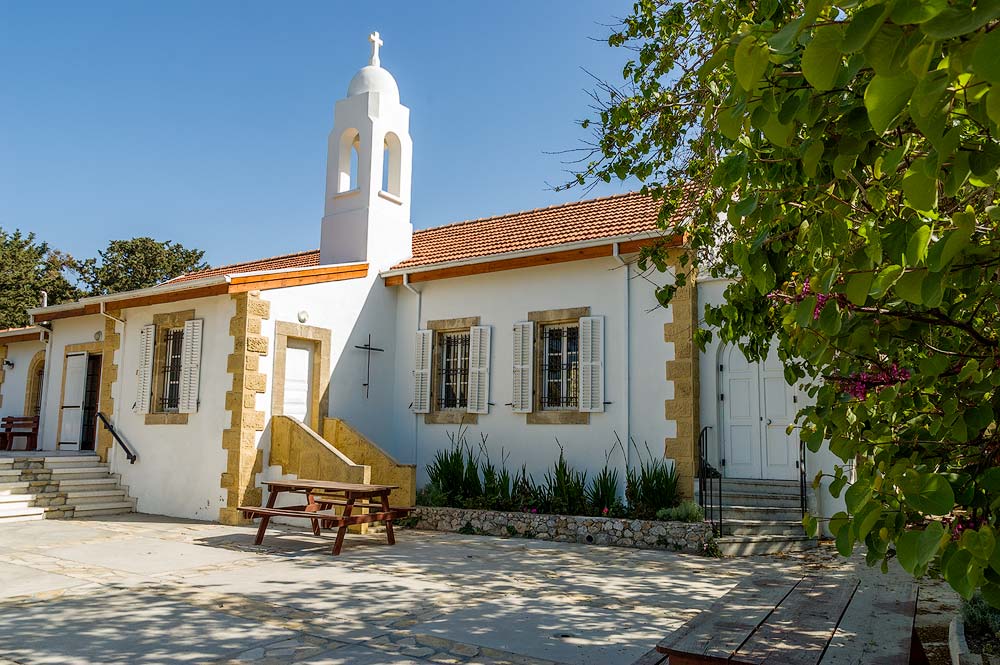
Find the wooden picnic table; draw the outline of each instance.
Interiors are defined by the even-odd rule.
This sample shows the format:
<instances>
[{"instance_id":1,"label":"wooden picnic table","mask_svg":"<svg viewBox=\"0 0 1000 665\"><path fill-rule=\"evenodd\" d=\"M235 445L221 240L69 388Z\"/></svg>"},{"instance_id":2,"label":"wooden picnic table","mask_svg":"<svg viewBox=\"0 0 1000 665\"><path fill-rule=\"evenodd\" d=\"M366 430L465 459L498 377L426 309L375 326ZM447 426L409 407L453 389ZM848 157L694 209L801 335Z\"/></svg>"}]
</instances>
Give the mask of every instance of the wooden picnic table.
<instances>
[{"instance_id":1,"label":"wooden picnic table","mask_svg":"<svg viewBox=\"0 0 1000 665\"><path fill-rule=\"evenodd\" d=\"M261 544L271 517L289 517L310 519L314 535L320 535L322 528L338 527L332 553L340 555L347 529L350 525L378 522L385 522L388 545L395 545L393 520L404 517L414 509L407 507L389 507L389 494L399 486L348 483L314 480L299 479L284 481L267 481L263 483L269 490L267 507L242 506L238 509L247 517L261 519L254 544ZM306 495L306 503L301 505L274 507L278 497L285 493ZM354 514L354 509L374 509L378 512ZM333 507L342 506L342 511L339 515Z\"/></svg>"},{"instance_id":2,"label":"wooden picnic table","mask_svg":"<svg viewBox=\"0 0 1000 665\"><path fill-rule=\"evenodd\" d=\"M927 662L914 630L918 586L914 583L883 580L874 583L862 583L856 578L808 576L799 578L752 578L740 583L711 606L662 640L655 649L641 658L635 665L692 665L704 663L751 665L907 665Z\"/></svg>"}]
</instances>

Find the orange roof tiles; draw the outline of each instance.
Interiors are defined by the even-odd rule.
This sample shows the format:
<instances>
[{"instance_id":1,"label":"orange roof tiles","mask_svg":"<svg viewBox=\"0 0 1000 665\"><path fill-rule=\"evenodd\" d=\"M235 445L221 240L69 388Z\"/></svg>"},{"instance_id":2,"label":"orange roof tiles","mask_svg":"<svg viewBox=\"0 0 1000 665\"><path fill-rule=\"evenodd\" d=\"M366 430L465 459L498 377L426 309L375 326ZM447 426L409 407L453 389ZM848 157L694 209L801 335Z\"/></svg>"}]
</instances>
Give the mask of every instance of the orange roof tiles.
<instances>
[{"instance_id":1,"label":"orange roof tiles","mask_svg":"<svg viewBox=\"0 0 1000 665\"><path fill-rule=\"evenodd\" d=\"M419 267L508 253L602 239L644 235L658 230L657 219L661 204L638 192L615 195L461 222L414 231L412 245L412 257L394 265L393 270ZM319 250L309 250L292 254L216 267L174 278L171 283L228 274L319 266ZM690 213L694 202L691 198L675 212L676 220Z\"/></svg>"},{"instance_id":2,"label":"orange roof tiles","mask_svg":"<svg viewBox=\"0 0 1000 665\"><path fill-rule=\"evenodd\" d=\"M394 266L393 270L410 268L605 238L620 237L656 231L660 204L640 192L627 193L435 227L414 232L412 257ZM677 211L674 216L689 214L690 204Z\"/></svg>"},{"instance_id":3,"label":"orange roof tiles","mask_svg":"<svg viewBox=\"0 0 1000 665\"><path fill-rule=\"evenodd\" d=\"M220 266L179 276L168 282L174 283L216 276L285 269L314 267L319 265L319 250L316 249L251 261Z\"/></svg>"}]
</instances>

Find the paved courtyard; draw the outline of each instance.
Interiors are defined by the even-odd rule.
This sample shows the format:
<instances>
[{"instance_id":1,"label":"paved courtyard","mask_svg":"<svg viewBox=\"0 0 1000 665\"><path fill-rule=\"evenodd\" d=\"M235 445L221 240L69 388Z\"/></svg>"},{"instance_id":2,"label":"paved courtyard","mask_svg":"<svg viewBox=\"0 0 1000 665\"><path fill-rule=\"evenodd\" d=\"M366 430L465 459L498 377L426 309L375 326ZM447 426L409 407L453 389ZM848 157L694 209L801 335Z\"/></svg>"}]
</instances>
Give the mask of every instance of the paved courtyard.
<instances>
[{"instance_id":1,"label":"paved courtyard","mask_svg":"<svg viewBox=\"0 0 1000 665\"><path fill-rule=\"evenodd\" d=\"M808 556L713 559L692 555L403 530L398 530L396 547L386 547L383 535L349 536L341 557L330 556L331 537L316 538L296 527L275 527L262 546L253 546L253 529L143 515L91 520L23 522L0 527L0 663L310 663L330 665L414 665L428 663L598 664L629 663L746 576L821 567L831 574L845 574L857 566L836 564L827 552Z\"/></svg>"}]
</instances>

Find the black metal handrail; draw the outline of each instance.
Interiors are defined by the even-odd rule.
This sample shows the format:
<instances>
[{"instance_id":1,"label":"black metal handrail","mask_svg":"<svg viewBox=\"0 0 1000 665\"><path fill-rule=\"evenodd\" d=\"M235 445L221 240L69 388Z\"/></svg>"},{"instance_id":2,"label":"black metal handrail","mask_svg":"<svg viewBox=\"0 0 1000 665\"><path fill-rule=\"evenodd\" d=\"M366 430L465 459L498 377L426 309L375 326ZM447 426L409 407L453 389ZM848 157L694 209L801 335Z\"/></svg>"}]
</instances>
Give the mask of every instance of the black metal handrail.
<instances>
[{"instance_id":1,"label":"black metal handrail","mask_svg":"<svg viewBox=\"0 0 1000 665\"><path fill-rule=\"evenodd\" d=\"M806 464L806 449L804 441L799 440L799 473L800 495L800 506L803 519L807 511L807 499L806 495L807 487Z\"/></svg>"},{"instance_id":2,"label":"black metal handrail","mask_svg":"<svg viewBox=\"0 0 1000 665\"><path fill-rule=\"evenodd\" d=\"M128 459L130 464L134 464L137 460L137 456L128 446L115 429L114 427L103 413L98 411L96 415L100 420L106 430L110 432L115 441L119 444L125 453Z\"/></svg>"},{"instance_id":3,"label":"black metal handrail","mask_svg":"<svg viewBox=\"0 0 1000 665\"><path fill-rule=\"evenodd\" d=\"M706 519L711 523L716 534L721 536L723 515L722 500L722 480L721 473L708 462L708 432L712 427L706 426L701 429L699 437L699 457L698 466L699 502Z\"/></svg>"}]
</instances>

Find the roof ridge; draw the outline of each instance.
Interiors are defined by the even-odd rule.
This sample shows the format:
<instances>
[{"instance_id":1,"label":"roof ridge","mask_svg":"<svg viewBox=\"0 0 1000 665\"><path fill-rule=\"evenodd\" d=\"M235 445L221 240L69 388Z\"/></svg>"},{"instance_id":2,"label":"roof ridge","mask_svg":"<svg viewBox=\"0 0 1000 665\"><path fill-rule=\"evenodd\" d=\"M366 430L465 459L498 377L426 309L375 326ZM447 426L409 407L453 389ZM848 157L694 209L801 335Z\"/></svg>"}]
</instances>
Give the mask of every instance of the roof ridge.
<instances>
[{"instance_id":1,"label":"roof ridge","mask_svg":"<svg viewBox=\"0 0 1000 665\"><path fill-rule=\"evenodd\" d=\"M646 196L639 190L632 191L592 198L584 199L523 210L452 222L422 229L414 230L414 234L475 223L479 223L493 220L549 210L599 202L617 198L622 198L630 196Z\"/></svg>"}]
</instances>

